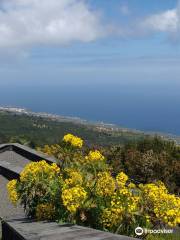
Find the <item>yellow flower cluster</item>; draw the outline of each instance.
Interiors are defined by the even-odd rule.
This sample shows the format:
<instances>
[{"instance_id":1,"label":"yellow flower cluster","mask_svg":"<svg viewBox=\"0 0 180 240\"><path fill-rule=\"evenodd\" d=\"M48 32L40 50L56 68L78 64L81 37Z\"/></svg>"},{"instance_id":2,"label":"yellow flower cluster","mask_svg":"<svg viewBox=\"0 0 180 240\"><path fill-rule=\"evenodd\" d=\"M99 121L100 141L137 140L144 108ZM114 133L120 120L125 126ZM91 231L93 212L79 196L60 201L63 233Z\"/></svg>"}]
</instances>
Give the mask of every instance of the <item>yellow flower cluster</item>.
<instances>
[{"instance_id":1,"label":"yellow flower cluster","mask_svg":"<svg viewBox=\"0 0 180 240\"><path fill-rule=\"evenodd\" d=\"M96 162L105 160L104 156L97 150L93 151L90 151L89 153L85 158L87 162Z\"/></svg>"},{"instance_id":2,"label":"yellow flower cluster","mask_svg":"<svg viewBox=\"0 0 180 240\"><path fill-rule=\"evenodd\" d=\"M53 144L55 145L52 145L48 146L50 145L45 145L43 148L39 147L38 146L37 151L40 151L47 154L48 155L53 156L57 156L55 155L59 153L59 148L61 147L57 144Z\"/></svg>"},{"instance_id":3,"label":"yellow flower cluster","mask_svg":"<svg viewBox=\"0 0 180 240\"><path fill-rule=\"evenodd\" d=\"M135 189L135 185L134 184L130 184L126 186L125 186L128 179L128 176L124 173L122 172L117 175L116 180L116 187L117 185L116 191L113 192L111 196L111 201L110 206L109 208L105 208L102 214L102 223L105 228L114 229L115 229L119 226L121 222L126 216L131 217L138 211L139 202L140 198L137 194L133 193L132 189Z\"/></svg>"},{"instance_id":4,"label":"yellow flower cluster","mask_svg":"<svg viewBox=\"0 0 180 240\"><path fill-rule=\"evenodd\" d=\"M17 180L12 180L8 182L7 187L9 198L11 202L12 202L15 206L18 200L18 196L16 188L17 186Z\"/></svg>"},{"instance_id":5,"label":"yellow flower cluster","mask_svg":"<svg viewBox=\"0 0 180 240\"><path fill-rule=\"evenodd\" d=\"M121 223L123 217L123 213L121 208L105 208L101 216L103 227L107 229L112 229L117 227L119 223Z\"/></svg>"},{"instance_id":6,"label":"yellow flower cluster","mask_svg":"<svg viewBox=\"0 0 180 240\"><path fill-rule=\"evenodd\" d=\"M124 188L122 189L117 191L112 195L111 204L109 208L105 208L102 215L102 222L104 227L112 229L113 228L117 228L120 224L122 220L125 216L132 217L138 209L139 197L137 196L133 196L133 194L128 188Z\"/></svg>"},{"instance_id":7,"label":"yellow flower cluster","mask_svg":"<svg viewBox=\"0 0 180 240\"><path fill-rule=\"evenodd\" d=\"M116 176L116 179L118 187L124 187L128 179L128 177L125 173L121 172Z\"/></svg>"},{"instance_id":8,"label":"yellow flower cluster","mask_svg":"<svg viewBox=\"0 0 180 240\"><path fill-rule=\"evenodd\" d=\"M105 172L100 172L102 173L98 173L98 179L96 185L96 194L100 196L110 196L114 193L115 189L115 182L114 178L109 174L111 173Z\"/></svg>"},{"instance_id":9,"label":"yellow flower cluster","mask_svg":"<svg viewBox=\"0 0 180 240\"><path fill-rule=\"evenodd\" d=\"M50 203L45 203L47 204L38 204L36 208L36 216L37 220L52 220L54 218L55 214L55 209L54 205Z\"/></svg>"},{"instance_id":10,"label":"yellow flower cluster","mask_svg":"<svg viewBox=\"0 0 180 240\"><path fill-rule=\"evenodd\" d=\"M73 169L66 169L67 174L68 172L69 179L68 177L65 181L65 184L69 186L70 187L78 185L82 185L83 181L83 177L82 177L81 173Z\"/></svg>"},{"instance_id":11,"label":"yellow flower cluster","mask_svg":"<svg viewBox=\"0 0 180 240\"><path fill-rule=\"evenodd\" d=\"M160 220L165 223L172 227L173 227L180 223L180 198L172 194L169 194L165 186L162 182L158 182L157 184L150 184L140 185L140 187L143 193L145 203L147 208L150 207L153 211L157 219Z\"/></svg>"},{"instance_id":12,"label":"yellow flower cluster","mask_svg":"<svg viewBox=\"0 0 180 240\"><path fill-rule=\"evenodd\" d=\"M64 142L69 143L73 146L75 147L82 148L83 144L83 140L80 138L71 134L66 134L63 139Z\"/></svg>"},{"instance_id":13,"label":"yellow flower cluster","mask_svg":"<svg viewBox=\"0 0 180 240\"><path fill-rule=\"evenodd\" d=\"M43 176L49 178L47 179L52 179L52 178L57 176L60 172L60 168L55 163L51 164L51 165L47 163L47 162L43 160L44 161L36 162L32 162L26 165L22 172L20 174L20 181L23 182L32 181L42 177Z\"/></svg>"},{"instance_id":14,"label":"yellow flower cluster","mask_svg":"<svg viewBox=\"0 0 180 240\"><path fill-rule=\"evenodd\" d=\"M174 195L167 194L164 199L165 200L161 199L158 203L157 201L154 206L154 211L156 215L157 218L162 220L163 222L168 224L170 227L174 227L179 224L180 224L180 199ZM165 210L166 208L166 212Z\"/></svg>"},{"instance_id":15,"label":"yellow flower cluster","mask_svg":"<svg viewBox=\"0 0 180 240\"><path fill-rule=\"evenodd\" d=\"M62 198L64 206L68 209L69 212L73 214L76 213L77 209L82 205L87 197L87 193L84 189L84 188L80 186L76 186L68 189L64 189L62 192Z\"/></svg>"}]
</instances>

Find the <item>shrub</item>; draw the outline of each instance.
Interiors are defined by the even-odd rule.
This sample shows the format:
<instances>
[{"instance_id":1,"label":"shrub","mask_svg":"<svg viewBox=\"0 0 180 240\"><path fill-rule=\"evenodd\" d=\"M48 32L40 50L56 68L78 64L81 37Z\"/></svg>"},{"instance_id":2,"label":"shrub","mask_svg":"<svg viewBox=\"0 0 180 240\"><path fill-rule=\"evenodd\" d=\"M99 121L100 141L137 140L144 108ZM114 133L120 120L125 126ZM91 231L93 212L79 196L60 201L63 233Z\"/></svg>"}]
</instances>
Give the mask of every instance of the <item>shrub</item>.
<instances>
[{"instance_id":1,"label":"shrub","mask_svg":"<svg viewBox=\"0 0 180 240\"><path fill-rule=\"evenodd\" d=\"M13 203L19 200L24 207L26 212L29 217L34 217L40 220L57 220L67 222L75 223L121 234L133 236L135 227L139 225L143 227L152 227L157 224L162 225L168 225L173 227L180 223L180 199L174 195L169 193L165 186L162 182L148 184L134 185L124 172L119 172L114 179L111 168L106 162L105 157L97 150L92 150L87 153L83 150L81 142L78 138L71 135L66 135L60 145L56 147L61 151L62 155L67 155L64 161L60 161L60 167L56 164L49 164L44 161L37 162L33 162L27 165L21 173L19 181L12 180L8 184L9 195ZM78 139L78 145L71 141L66 139ZM44 147L50 152L55 149L51 147Z\"/></svg>"},{"instance_id":2,"label":"shrub","mask_svg":"<svg viewBox=\"0 0 180 240\"><path fill-rule=\"evenodd\" d=\"M160 180L165 183L169 191L173 193L179 194L180 192L180 146L174 142L165 140L159 137L152 138L148 138L132 143L128 143L123 146L113 146L108 148L104 148L103 152L107 159L109 164L113 167L113 169L116 174L120 171L125 171L128 176L133 179L143 183L149 183Z\"/></svg>"}]
</instances>

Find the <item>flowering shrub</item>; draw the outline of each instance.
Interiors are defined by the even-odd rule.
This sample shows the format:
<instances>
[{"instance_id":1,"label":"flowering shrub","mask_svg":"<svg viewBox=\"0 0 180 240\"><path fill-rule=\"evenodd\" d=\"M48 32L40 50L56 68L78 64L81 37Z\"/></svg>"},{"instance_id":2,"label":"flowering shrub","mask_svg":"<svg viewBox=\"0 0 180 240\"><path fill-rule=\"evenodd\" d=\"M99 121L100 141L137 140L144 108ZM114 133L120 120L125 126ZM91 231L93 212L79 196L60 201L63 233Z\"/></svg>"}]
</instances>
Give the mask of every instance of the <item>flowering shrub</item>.
<instances>
[{"instance_id":1,"label":"flowering shrub","mask_svg":"<svg viewBox=\"0 0 180 240\"><path fill-rule=\"evenodd\" d=\"M24 183L32 181L34 182L39 181L42 177L42 179L46 178L46 179L50 180L54 178L59 174L60 170L60 168L54 163L51 165L47 164L47 162L43 160L43 161L38 162L34 162L27 164L22 172L21 171L20 178L21 182Z\"/></svg>"},{"instance_id":2,"label":"flowering shrub","mask_svg":"<svg viewBox=\"0 0 180 240\"><path fill-rule=\"evenodd\" d=\"M65 185L71 187L78 185L80 185L81 186L83 182L83 178L80 172L77 171L73 169L65 169L65 170L67 174L68 178L65 179Z\"/></svg>"},{"instance_id":3,"label":"flowering shrub","mask_svg":"<svg viewBox=\"0 0 180 240\"><path fill-rule=\"evenodd\" d=\"M88 162L92 162L103 161L105 159L103 155L97 150L93 151L90 151L88 155L85 157L87 163Z\"/></svg>"},{"instance_id":4,"label":"flowering shrub","mask_svg":"<svg viewBox=\"0 0 180 240\"><path fill-rule=\"evenodd\" d=\"M99 196L103 197L110 196L115 192L115 182L114 178L109 174L111 173L106 172L102 172L97 175L96 190L96 194Z\"/></svg>"},{"instance_id":5,"label":"flowering shrub","mask_svg":"<svg viewBox=\"0 0 180 240\"><path fill-rule=\"evenodd\" d=\"M11 186L16 186L17 195L16 196L16 201L19 199L22 205L23 205L28 216L36 216L36 208L40 204L46 204L51 202L55 202L55 197L59 190L61 180L60 175L60 168L54 163L50 165L45 161L41 161L39 162L32 162L26 165L22 172L20 174L20 178L18 182L17 180L16 185L13 180L8 183L8 187L10 199L12 199L12 195L15 191ZM38 218L40 218L39 215L38 213Z\"/></svg>"},{"instance_id":6,"label":"flowering shrub","mask_svg":"<svg viewBox=\"0 0 180 240\"><path fill-rule=\"evenodd\" d=\"M7 184L10 199L15 204L18 200L23 205L28 216L37 218L39 220L56 220L80 224L114 232L133 236L135 227L140 226L149 228L158 224L173 227L180 223L180 198L168 193L168 191L162 182L137 185L131 182L127 175L123 172L118 173L116 177L112 177L111 169L107 163L105 157L97 150L92 150L88 153L83 151L82 147L83 143L81 139L68 133L63 139L61 144L54 147L45 147L41 150L51 155L54 153L66 157L60 163L60 167L56 164L49 164L44 161L37 162L33 162L27 165L21 173L19 181L13 180Z\"/></svg>"},{"instance_id":7,"label":"flowering shrub","mask_svg":"<svg viewBox=\"0 0 180 240\"><path fill-rule=\"evenodd\" d=\"M68 211L73 214L76 213L77 209L82 206L87 196L87 192L85 191L83 187L79 186L76 186L71 188L65 189L62 192L62 198L64 206L66 206Z\"/></svg>"},{"instance_id":8,"label":"flowering shrub","mask_svg":"<svg viewBox=\"0 0 180 240\"><path fill-rule=\"evenodd\" d=\"M17 186L17 180L13 180L9 181L7 185L7 189L9 194L9 198L14 205L16 205L17 201L18 201Z\"/></svg>"},{"instance_id":9,"label":"flowering shrub","mask_svg":"<svg viewBox=\"0 0 180 240\"><path fill-rule=\"evenodd\" d=\"M168 192L165 186L162 182L158 182L155 184L151 184L141 185L140 187L142 191L142 196L144 207L148 213L150 215L154 214L154 219L151 220L153 221L161 221L165 223L171 227L175 227L176 225L180 223L180 198L175 196L174 194L168 194Z\"/></svg>"},{"instance_id":10,"label":"flowering shrub","mask_svg":"<svg viewBox=\"0 0 180 240\"><path fill-rule=\"evenodd\" d=\"M72 145L72 146L82 148L83 144L83 140L80 138L71 134L68 134L64 136L63 141Z\"/></svg>"},{"instance_id":11,"label":"flowering shrub","mask_svg":"<svg viewBox=\"0 0 180 240\"><path fill-rule=\"evenodd\" d=\"M125 233L128 234L128 231L133 232L135 224L137 226L138 222L137 213L140 210L139 199L140 201L138 189L136 189L136 186L130 183L131 184L126 185L126 182L128 178L123 172L120 172L116 178L116 191L113 192L111 196L111 200L109 206L103 210L102 217L102 222L104 227L109 230L115 232ZM129 228L127 225L128 222ZM128 227L129 229L126 228Z\"/></svg>"},{"instance_id":12,"label":"flowering shrub","mask_svg":"<svg viewBox=\"0 0 180 240\"><path fill-rule=\"evenodd\" d=\"M37 150L40 151L41 151L47 154L48 155L57 157L60 149L60 146L57 144L56 144L49 146L50 145L46 145L42 148L38 147Z\"/></svg>"},{"instance_id":13,"label":"flowering shrub","mask_svg":"<svg viewBox=\"0 0 180 240\"><path fill-rule=\"evenodd\" d=\"M117 183L119 187L121 186L125 186L126 183L128 179L128 176L124 173L123 172L119 173L116 177Z\"/></svg>"}]
</instances>

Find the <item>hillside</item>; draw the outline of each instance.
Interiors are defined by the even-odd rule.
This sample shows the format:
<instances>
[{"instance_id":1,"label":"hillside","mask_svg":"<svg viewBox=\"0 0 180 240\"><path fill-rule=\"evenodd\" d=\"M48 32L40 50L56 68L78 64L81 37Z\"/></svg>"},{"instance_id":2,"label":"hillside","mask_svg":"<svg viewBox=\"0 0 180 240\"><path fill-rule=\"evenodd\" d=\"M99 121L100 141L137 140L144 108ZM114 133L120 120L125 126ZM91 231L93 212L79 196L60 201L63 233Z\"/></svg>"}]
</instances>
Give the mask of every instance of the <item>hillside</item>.
<instances>
[{"instance_id":1,"label":"hillside","mask_svg":"<svg viewBox=\"0 0 180 240\"><path fill-rule=\"evenodd\" d=\"M62 119L54 119L51 117L44 117L40 115L24 114L25 113L20 114L14 112L0 111L0 143L9 142L17 142L26 143L30 142L31 146L37 145L41 146L45 144L50 144L57 143L66 133L70 132L76 135L80 136L85 139L88 144L109 145L114 144L120 144L125 143L131 140L134 141L142 138L146 135L144 133L136 131L132 131L125 129L115 129L109 126L101 124L93 124L81 122L76 120Z\"/></svg>"}]
</instances>

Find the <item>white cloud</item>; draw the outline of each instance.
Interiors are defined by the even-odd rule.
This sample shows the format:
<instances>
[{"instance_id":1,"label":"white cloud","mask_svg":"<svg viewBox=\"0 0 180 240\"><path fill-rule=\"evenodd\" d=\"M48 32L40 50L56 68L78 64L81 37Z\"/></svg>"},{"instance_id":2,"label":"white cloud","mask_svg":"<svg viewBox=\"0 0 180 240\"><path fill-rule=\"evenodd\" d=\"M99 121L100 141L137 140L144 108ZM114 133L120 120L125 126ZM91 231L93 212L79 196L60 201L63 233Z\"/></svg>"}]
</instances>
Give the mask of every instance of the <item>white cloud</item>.
<instances>
[{"instance_id":1,"label":"white cloud","mask_svg":"<svg viewBox=\"0 0 180 240\"><path fill-rule=\"evenodd\" d=\"M167 32L175 32L178 30L179 18L177 9L171 9L173 10L168 10L164 12L159 14L155 14L150 16L145 19L143 23L144 27L147 27L147 29L156 31Z\"/></svg>"},{"instance_id":2,"label":"white cloud","mask_svg":"<svg viewBox=\"0 0 180 240\"><path fill-rule=\"evenodd\" d=\"M180 4L176 8L148 16L141 20L131 16L127 24L123 23L122 25L119 23L110 27L105 26L101 21L101 18L99 13L92 11L88 4L88 1L84 0L0 0L0 50L1 52L8 48L16 48L21 49L22 52L29 47L44 45L63 45L78 41L85 42L90 42L109 34L110 33L120 37L118 38L133 38L142 37L155 32L164 32L179 40L180 36ZM127 4L122 4L120 7L121 14L126 15L132 14L131 13Z\"/></svg>"},{"instance_id":3,"label":"white cloud","mask_svg":"<svg viewBox=\"0 0 180 240\"><path fill-rule=\"evenodd\" d=\"M149 15L150 16L144 16L146 17L134 21L134 25L130 28L129 27L129 31L130 32L126 31L128 36L132 38L134 37L139 38L150 36L152 36L152 34L164 33L164 36L167 36L169 42L178 44L180 41L180 1L179 1L176 7L172 9L167 9L166 11L162 11L158 13Z\"/></svg>"},{"instance_id":4,"label":"white cloud","mask_svg":"<svg viewBox=\"0 0 180 240\"><path fill-rule=\"evenodd\" d=\"M176 8L170 9L165 10L167 11L162 11L158 13L152 13L152 14L148 16L140 17L133 15L129 10L127 5L122 5L121 8L121 12L124 16L129 14L131 15L128 21L122 25L118 27L115 28L114 33L118 35L121 38L128 39L126 38L136 39L143 38L148 36L150 37L155 33L165 33L168 38L174 41L179 42L180 38L180 0L179 1L179 5L178 3Z\"/></svg>"},{"instance_id":5,"label":"white cloud","mask_svg":"<svg viewBox=\"0 0 180 240\"><path fill-rule=\"evenodd\" d=\"M105 34L106 29L104 29L100 21L100 17L97 13L90 10L87 4L84 0L0 0L0 48L9 47L27 47L35 45L60 45L67 44L74 41L78 41L87 42L95 40Z\"/></svg>"}]
</instances>

